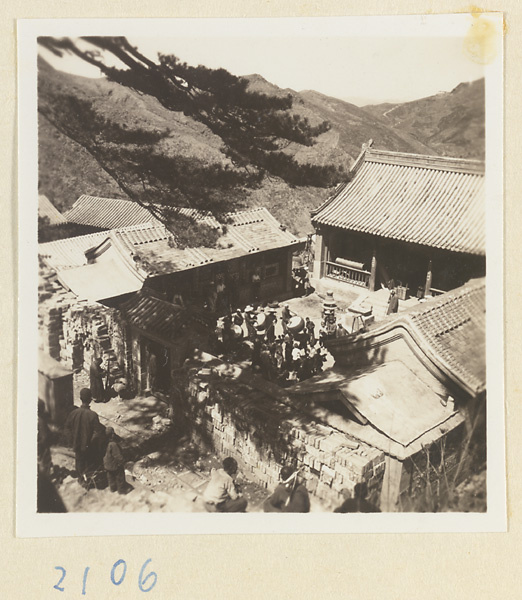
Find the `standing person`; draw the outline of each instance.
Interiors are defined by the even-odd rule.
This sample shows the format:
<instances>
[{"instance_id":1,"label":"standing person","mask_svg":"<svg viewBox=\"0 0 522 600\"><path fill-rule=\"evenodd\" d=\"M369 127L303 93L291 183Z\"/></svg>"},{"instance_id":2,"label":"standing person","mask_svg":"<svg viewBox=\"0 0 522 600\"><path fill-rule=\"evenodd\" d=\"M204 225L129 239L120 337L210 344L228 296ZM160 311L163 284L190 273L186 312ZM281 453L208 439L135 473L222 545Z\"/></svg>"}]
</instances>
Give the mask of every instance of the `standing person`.
<instances>
[{"instance_id":1,"label":"standing person","mask_svg":"<svg viewBox=\"0 0 522 600\"><path fill-rule=\"evenodd\" d=\"M285 367L289 372L292 368L292 360L293 342L291 336L287 333L284 339L285 343L284 350L284 363Z\"/></svg>"},{"instance_id":2,"label":"standing person","mask_svg":"<svg viewBox=\"0 0 522 600\"><path fill-rule=\"evenodd\" d=\"M269 308L267 312L266 326L266 338L269 344L273 343L275 339L275 329L277 321L277 316L275 308Z\"/></svg>"},{"instance_id":3,"label":"standing person","mask_svg":"<svg viewBox=\"0 0 522 600\"><path fill-rule=\"evenodd\" d=\"M253 299L255 303L259 303L260 298L261 284L261 278L260 271L259 267L255 269L251 279Z\"/></svg>"},{"instance_id":4,"label":"standing person","mask_svg":"<svg viewBox=\"0 0 522 600\"><path fill-rule=\"evenodd\" d=\"M50 476L52 467L51 448L52 434L48 425L48 421L49 415L46 410L45 403L40 398L38 401L38 414L37 437L38 474L39 476L42 474L48 477Z\"/></svg>"},{"instance_id":5,"label":"standing person","mask_svg":"<svg viewBox=\"0 0 522 600\"><path fill-rule=\"evenodd\" d=\"M238 465L236 460L232 457L228 457L223 460L222 469L212 469L211 474L211 479L203 495L205 506L208 512L246 512L247 504L247 500L238 493L234 480L238 470Z\"/></svg>"},{"instance_id":6,"label":"standing person","mask_svg":"<svg viewBox=\"0 0 522 600\"><path fill-rule=\"evenodd\" d=\"M128 490L125 478L124 466L125 462L121 449L115 438L115 433L113 427L107 427L106 432L108 442L106 451L103 460L103 464L107 473L108 482L111 492L117 492L124 495Z\"/></svg>"},{"instance_id":7,"label":"standing person","mask_svg":"<svg viewBox=\"0 0 522 600\"><path fill-rule=\"evenodd\" d=\"M390 291L389 301L388 299L387 315L393 314L398 312L399 302L395 288Z\"/></svg>"},{"instance_id":8,"label":"standing person","mask_svg":"<svg viewBox=\"0 0 522 600\"><path fill-rule=\"evenodd\" d=\"M65 430L69 433L76 460L76 470L78 474L78 479L81 485L87 486L86 472L88 468L89 452L90 446L95 433L103 428L96 413L90 409L90 405L92 398L91 391L84 387L80 392L81 406L72 410L67 419L65 425Z\"/></svg>"},{"instance_id":9,"label":"standing person","mask_svg":"<svg viewBox=\"0 0 522 600\"><path fill-rule=\"evenodd\" d=\"M291 318L292 318L293 314L289 307L289 303L285 303L283 307L281 319L284 333L286 334L288 329L288 323Z\"/></svg>"},{"instance_id":10,"label":"standing person","mask_svg":"<svg viewBox=\"0 0 522 600\"><path fill-rule=\"evenodd\" d=\"M310 512L310 501L308 492L306 488L300 480L299 471L290 466L285 466L281 469L280 476L282 481L276 488L273 494L265 501L263 506L264 512L306 513Z\"/></svg>"},{"instance_id":11,"label":"standing person","mask_svg":"<svg viewBox=\"0 0 522 600\"><path fill-rule=\"evenodd\" d=\"M157 358L155 353L151 352L149 357L147 374L148 378L148 383L147 387L150 392L153 393L156 387L157 369Z\"/></svg>"},{"instance_id":12,"label":"standing person","mask_svg":"<svg viewBox=\"0 0 522 600\"><path fill-rule=\"evenodd\" d=\"M279 337L275 342L274 355L275 362L278 373L281 373L284 365L283 346L282 341Z\"/></svg>"},{"instance_id":13,"label":"standing person","mask_svg":"<svg viewBox=\"0 0 522 600\"><path fill-rule=\"evenodd\" d=\"M91 363L89 372L90 378L90 390L92 395L92 399L96 402L105 402L105 392L103 378L105 372L102 368L102 358L98 358L94 357Z\"/></svg>"},{"instance_id":14,"label":"standing person","mask_svg":"<svg viewBox=\"0 0 522 600\"><path fill-rule=\"evenodd\" d=\"M245 309L244 314L245 319L245 323L247 330L247 334L248 338L251 342L255 341L257 334L255 324L256 317L252 306L248 305Z\"/></svg>"},{"instance_id":15,"label":"standing person","mask_svg":"<svg viewBox=\"0 0 522 600\"><path fill-rule=\"evenodd\" d=\"M312 347L315 343L315 323L308 317L306 317L305 322L305 328L308 335L308 342Z\"/></svg>"}]
</instances>

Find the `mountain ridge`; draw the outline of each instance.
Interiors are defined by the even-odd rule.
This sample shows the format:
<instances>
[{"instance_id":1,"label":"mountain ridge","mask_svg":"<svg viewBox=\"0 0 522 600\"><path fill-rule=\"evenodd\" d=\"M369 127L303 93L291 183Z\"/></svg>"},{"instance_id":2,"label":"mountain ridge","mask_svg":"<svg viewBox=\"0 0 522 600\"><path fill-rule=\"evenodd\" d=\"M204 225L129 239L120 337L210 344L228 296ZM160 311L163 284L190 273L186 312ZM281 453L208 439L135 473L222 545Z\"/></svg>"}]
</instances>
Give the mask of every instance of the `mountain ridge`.
<instances>
[{"instance_id":1,"label":"mountain ridge","mask_svg":"<svg viewBox=\"0 0 522 600\"><path fill-rule=\"evenodd\" d=\"M248 82L248 89L269 95L291 96L293 101L291 113L307 119L312 126L327 120L331 126L329 130L319 135L312 146L306 146L293 142L282 144L280 150L301 164L332 165L347 170L361 151L361 146L371 138L378 149L425 154L443 154L449 147L468 153L483 132L480 128L480 101L472 100L466 86L455 93L458 99L452 98L447 109L438 106L432 123L424 116L420 130L416 131L410 119L403 125L394 113L400 115L404 105L377 105L362 108L348 102L311 90L300 92L276 86L257 73L244 77ZM93 79L61 72L41 59L38 64L39 74L39 108L44 109L61 94L90 101L97 112L126 129L138 128L152 132L163 132L161 139L155 144L155 149L166 156L178 156L210 165L217 164L232 170L233 165L224 148L223 141L205 125L182 113L167 110L154 98L103 78ZM40 114L39 119L39 191L64 211L82 194L125 198L129 197L83 146L65 135ZM333 188L291 185L278 177L266 175L259 187L244 190L237 207L265 206L297 235L312 232L309 212L327 198ZM473 106L465 112L461 105L460 114L465 119L458 122L459 104L466 101ZM419 119L419 109L413 100L407 111ZM472 132L465 130L466 122L473 122ZM383 114L392 108L393 114Z\"/></svg>"}]
</instances>

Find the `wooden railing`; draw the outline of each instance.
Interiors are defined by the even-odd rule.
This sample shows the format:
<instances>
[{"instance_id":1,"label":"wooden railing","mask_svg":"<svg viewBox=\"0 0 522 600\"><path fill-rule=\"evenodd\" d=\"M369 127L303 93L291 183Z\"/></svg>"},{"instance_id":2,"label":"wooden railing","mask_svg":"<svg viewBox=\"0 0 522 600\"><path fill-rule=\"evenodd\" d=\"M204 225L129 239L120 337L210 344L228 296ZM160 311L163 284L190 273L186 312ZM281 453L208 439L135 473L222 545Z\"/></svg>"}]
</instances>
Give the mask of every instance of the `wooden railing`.
<instances>
[{"instance_id":1,"label":"wooden railing","mask_svg":"<svg viewBox=\"0 0 522 600\"><path fill-rule=\"evenodd\" d=\"M437 289L432 287L431 289L430 287L430 295L433 296L438 296L442 294L447 293L443 290Z\"/></svg>"},{"instance_id":2,"label":"wooden railing","mask_svg":"<svg viewBox=\"0 0 522 600\"><path fill-rule=\"evenodd\" d=\"M340 281L349 283L363 287L368 287L371 273L370 272L352 267L343 266L332 262L326 262L326 271L325 275L330 278Z\"/></svg>"}]
</instances>

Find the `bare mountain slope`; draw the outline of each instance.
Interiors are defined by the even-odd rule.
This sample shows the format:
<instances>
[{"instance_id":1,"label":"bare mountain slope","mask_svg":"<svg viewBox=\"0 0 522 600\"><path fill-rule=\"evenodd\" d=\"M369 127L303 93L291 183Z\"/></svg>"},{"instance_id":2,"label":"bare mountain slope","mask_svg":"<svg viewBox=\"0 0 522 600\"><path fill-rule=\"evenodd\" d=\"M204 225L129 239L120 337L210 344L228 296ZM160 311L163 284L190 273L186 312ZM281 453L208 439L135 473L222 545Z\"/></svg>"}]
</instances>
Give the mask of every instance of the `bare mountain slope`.
<instances>
[{"instance_id":1,"label":"bare mountain slope","mask_svg":"<svg viewBox=\"0 0 522 600\"><path fill-rule=\"evenodd\" d=\"M485 158L485 99L484 78L470 83L462 83L450 92L442 93L415 101L399 104L382 104L363 107L365 111L375 117L380 119L397 133L403 132L431 148L433 153L464 158Z\"/></svg>"},{"instance_id":2,"label":"bare mountain slope","mask_svg":"<svg viewBox=\"0 0 522 600\"><path fill-rule=\"evenodd\" d=\"M297 92L275 86L259 75L249 75L249 89L271 95L281 96L292 94L293 112L308 119L312 126L327 120L331 125L330 130L320 135L312 147L286 142L280 149L300 162L318 165L337 165L347 169L359 154L362 144L373 138L376 148L406 152L433 154L443 153L458 156L476 156L478 147L483 143L483 88L481 101L479 82L461 86L449 94L399 105L382 105L360 108L352 104L313 91ZM58 71L41 59L39 63L39 107L44 108L60 94L90 100L97 113L129 130L136 128L165 134L156 142L155 151L166 156L180 156L206 164L219 164L232 168L230 160L224 153L222 140L203 124L180 112L167 111L156 99L107 80L85 78ZM115 180L104 171L84 147L61 133L44 116L39 117L39 190L64 211L83 193L109 197L125 197ZM260 186L245 190L238 200L238 206L265 206L294 232L301 235L311 231L309 211L327 198L331 190L323 188L291 186L278 177L266 176Z\"/></svg>"},{"instance_id":3,"label":"bare mountain slope","mask_svg":"<svg viewBox=\"0 0 522 600\"><path fill-rule=\"evenodd\" d=\"M329 121L332 127L329 131L319 136L315 145L311 147L298 147L291 145L285 150L300 161L323 164L329 162L345 166L350 165L360 152L362 144L373 138L375 147L403 152L432 153L432 149L407 134L395 130L384 123L381 119L350 103L311 90L299 92L289 89L280 89L257 74L247 76L250 90L267 94L282 95L290 94L293 99L293 112L309 119L310 123L314 125L325 120Z\"/></svg>"}]
</instances>

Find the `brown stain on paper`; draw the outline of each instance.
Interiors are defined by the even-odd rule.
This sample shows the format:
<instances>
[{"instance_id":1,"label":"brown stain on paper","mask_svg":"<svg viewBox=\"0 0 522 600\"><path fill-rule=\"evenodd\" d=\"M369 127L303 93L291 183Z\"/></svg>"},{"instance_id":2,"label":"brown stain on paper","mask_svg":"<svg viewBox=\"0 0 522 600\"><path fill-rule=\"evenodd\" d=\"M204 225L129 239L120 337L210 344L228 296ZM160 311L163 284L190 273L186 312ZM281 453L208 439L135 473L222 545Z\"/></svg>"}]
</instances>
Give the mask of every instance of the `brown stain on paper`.
<instances>
[{"instance_id":1,"label":"brown stain on paper","mask_svg":"<svg viewBox=\"0 0 522 600\"><path fill-rule=\"evenodd\" d=\"M495 24L482 14L484 10L477 7L471 7L470 12L473 18L471 26L464 40L464 52L473 62L484 65L491 63L497 55L498 51L498 35L501 34L497 29ZM504 21L502 34L506 34L507 29L506 25Z\"/></svg>"}]
</instances>

